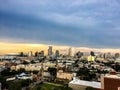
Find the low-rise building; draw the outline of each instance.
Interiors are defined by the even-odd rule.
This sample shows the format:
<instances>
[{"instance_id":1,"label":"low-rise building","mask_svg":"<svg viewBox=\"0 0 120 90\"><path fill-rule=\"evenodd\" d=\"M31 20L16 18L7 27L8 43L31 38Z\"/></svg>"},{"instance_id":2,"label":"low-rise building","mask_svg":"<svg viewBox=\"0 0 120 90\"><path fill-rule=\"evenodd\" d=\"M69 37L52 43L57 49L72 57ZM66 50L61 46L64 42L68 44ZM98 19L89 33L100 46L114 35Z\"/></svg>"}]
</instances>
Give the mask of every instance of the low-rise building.
<instances>
[{"instance_id":1,"label":"low-rise building","mask_svg":"<svg viewBox=\"0 0 120 90\"><path fill-rule=\"evenodd\" d=\"M59 70L57 73L57 78L60 79L65 79L72 80L73 76L73 74L72 73L64 72L62 71L64 70Z\"/></svg>"},{"instance_id":2,"label":"low-rise building","mask_svg":"<svg viewBox=\"0 0 120 90\"><path fill-rule=\"evenodd\" d=\"M88 56L87 60L90 61L95 61L96 56L95 58L95 56L90 56L92 55Z\"/></svg>"},{"instance_id":3,"label":"low-rise building","mask_svg":"<svg viewBox=\"0 0 120 90\"><path fill-rule=\"evenodd\" d=\"M69 87L70 87L74 90L86 90L87 87L92 87L96 89L101 89L101 83L99 82L86 81L82 80L75 79L69 83Z\"/></svg>"}]
</instances>

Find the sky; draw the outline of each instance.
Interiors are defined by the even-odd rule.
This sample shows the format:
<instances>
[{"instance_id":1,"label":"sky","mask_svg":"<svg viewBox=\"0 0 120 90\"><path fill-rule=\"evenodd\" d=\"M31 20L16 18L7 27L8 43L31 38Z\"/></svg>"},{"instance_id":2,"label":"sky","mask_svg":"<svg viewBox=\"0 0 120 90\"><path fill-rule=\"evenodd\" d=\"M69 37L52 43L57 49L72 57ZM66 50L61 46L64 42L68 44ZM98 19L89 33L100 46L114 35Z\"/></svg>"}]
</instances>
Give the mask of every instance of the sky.
<instances>
[{"instance_id":1,"label":"sky","mask_svg":"<svg viewBox=\"0 0 120 90\"><path fill-rule=\"evenodd\" d=\"M101 48L106 49L104 48L120 49L120 18L120 1L118 0L0 0L0 43L27 44L37 44L56 45L67 46L80 47Z\"/></svg>"},{"instance_id":2,"label":"sky","mask_svg":"<svg viewBox=\"0 0 120 90\"><path fill-rule=\"evenodd\" d=\"M17 43L0 43L0 46L3 48L0 48L0 55L10 54L13 53L17 53L24 52L25 54L29 54L27 53L32 51L34 55L35 52L39 52L43 50L45 51L45 55L48 55L48 51L47 53L49 45L43 44L31 44ZM66 46L60 46L52 45L53 47L53 52L56 52L54 51L59 50L61 54L67 54L67 49L70 47Z\"/></svg>"}]
</instances>

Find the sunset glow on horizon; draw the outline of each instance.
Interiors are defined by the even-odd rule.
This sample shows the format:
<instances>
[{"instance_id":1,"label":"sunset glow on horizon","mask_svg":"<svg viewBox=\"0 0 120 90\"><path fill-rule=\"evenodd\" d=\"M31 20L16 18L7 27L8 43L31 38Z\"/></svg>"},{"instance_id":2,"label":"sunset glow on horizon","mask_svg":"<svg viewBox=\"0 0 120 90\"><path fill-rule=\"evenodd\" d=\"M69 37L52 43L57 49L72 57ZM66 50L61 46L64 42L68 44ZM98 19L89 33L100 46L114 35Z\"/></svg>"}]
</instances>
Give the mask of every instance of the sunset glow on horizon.
<instances>
[{"instance_id":1,"label":"sunset glow on horizon","mask_svg":"<svg viewBox=\"0 0 120 90\"><path fill-rule=\"evenodd\" d=\"M10 53L17 53L21 52L28 53L30 51L32 51L34 54L37 50L38 51L44 50L45 52L46 55L47 53L47 51L49 46L53 46L53 51L58 50L66 50L66 52L69 47L70 49L70 46L64 46L54 45L40 44L31 44L17 43L5 43L1 42L0 45L0 55L2 55ZM110 52L114 53L119 52L120 52L120 49L109 49L111 48L107 49L108 48L104 49L95 48L83 47L72 47L75 48L76 51L89 52L91 51L100 52L104 53L105 51L105 53Z\"/></svg>"},{"instance_id":2,"label":"sunset glow on horizon","mask_svg":"<svg viewBox=\"0 0 120 90\"><path fill-rule=\"evenodd\" d=\"M38 51L43 49L46 50L47 49L47 45L37 44L25 44L11 43L0 43L1 48L0 49L0 54L4 54L11 53L11 52L16 53L23 52L28 53L30 51L34 51L32 52Z\"/></svg>"},{"instance_id":3,"label":"sunset glow on horizon","mask_svg":"<svg viewBox=\"0 0 120 90\"><path fill-rule=\"evenodd\" d=\"M45 54L47 54L48 46L50 46L50 45L42 44L30 44L16 43L2 43L4 42L0 43L0 53L1 55L11 53L18 53L20 52L29 53L27 52L32 51L34 54L34 52L44 50L45 52ZM52 45L54 47L53 50L55 49L56 50L60 49L58 50L60 50L68 48L68 46L58 46Z\"/></svg>"}]
</instances>

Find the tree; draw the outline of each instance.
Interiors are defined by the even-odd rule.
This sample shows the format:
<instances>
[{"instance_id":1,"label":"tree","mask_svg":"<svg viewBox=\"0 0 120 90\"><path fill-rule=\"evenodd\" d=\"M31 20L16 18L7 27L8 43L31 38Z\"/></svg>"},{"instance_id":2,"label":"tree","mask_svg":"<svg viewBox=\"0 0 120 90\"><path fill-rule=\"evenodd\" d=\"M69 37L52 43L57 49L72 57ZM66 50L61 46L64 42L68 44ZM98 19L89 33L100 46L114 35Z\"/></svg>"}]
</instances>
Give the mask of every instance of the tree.
<instances>
[{"instance_id":1,"label":"tree","mask_svg":"<svg viewBox=\"0 0 120 90\"><path fill-rule=\"evenodd\" d=\"M51 75L51 79L54 80L56 78L57 70L56 68L50 68L49 66L48 71L50 74Z\"/></svg>"},{"instance_id":2,"label":"tree","mask_svg":"<svg viewBox=\"0 0 120 90\"><path fill-rule=\"evenodd\" d=\"M17 73L17 71L13 70L11 71L11 75L16 75Z\"/></svg>"},{"instance_id":3,"label":"tree","mask_svg":"<svg viewBox=\"0 0 120 90\"><path fill-rule=\"evenodd\" d=\"M0 81L2 85L2 89L6 87L6 80L1 74L0 77Z\"/></svg>"},{"instance_id":4,"label":"tree","mask_svg":"<svg viewBox=\"0 0 120 90\"><path fill-rule=\"evenodd\" d=\"M34 74L38 74L39 71L35 70L31 72Z\"/></svg>"},{"instance_id":5,"label":"tree","mask_svg":"<svg viewBox=\"0 0 120 90\"><path fill-rule=\"evenodd\" d=\"M86 90L97 90L92 87L87 87Z\"/></svg>"},{"instance_id":6,"label":"tree","mask_svg":"<svg viewBox=\"0 0 120 90\"><path fill-rule=\"evenodd\" d=\"M6 76L10 75L10 69L6 69L2 71L1 74L1 75Z\"/></svg>"},{"instance_id":7,"label":"tree","mask_svg":"<svg viewBox=\"0 0 120 90\"><path fill-rule=\"evenodd\" d=\"M85 68L80 68L78 72L77 71L77 76L81 76L79 77L83 80L90 80L89 75L89 71L90 73L89 69Z\"/></svg>"},{"instance_id":8,"label":"tree","mask_svg":"<svg viewBox=\"0 0 120 90\"><path fill-rule=\"evenodd\" d=\"M39 86L38 85L37 90L41 90L41 86Z\"/></svg>"},{"instance_id":9,"label":"tree","mask_svg":"<svg viewBox=\"0 0 120 90\"><path fill-rule=\"evenodd\" d=\"M25 61L24 60L22 64L26 64L25 65L29 64L29 62Z\"/></svg>"},{"instance_id":10,"label":"tree","mask_svg":"<svg viewBox=\"0 0 120 90\"><path fill-rule=\"evenodd\" d=\"M31 62L31 64L35 64L36 63L33 59Z\"/></svg>"},{"instance_id":11,"label":"tree","mask_svg":"<svg viewBox=\"0 0 120 90\"><path fill-rule=\"evenodd\" d=\"M83 53L79 51L79 52L76 53L76 55L79 59L80 58L83 56Z\"/></svg>"},{"instance_id":12,"label":"tree","mask_svg":"<svg viewBox=\"0 0 120 90\"><path fill-rule=\"evenodd\" d=\"M50 90L48 88L44 87L43 87L39 90Z\"/></svg>"},{"instance_id":13,"label":"tree","mask_svg":"<svg viewBox=\"0 0 120 90\"><path fill-rule=\"evenodd\" d=\"M19 82L11 82L9 85L8 90L22 90L21 85Z\"/></svg>"},{"instance_id":14,"label":"tree","mask_svg":"<svg viewBox=\"0 0 120 90\"><path fill-rule=\"evenodd\" d=\"M29 86L29 85L31 82L31 80L29 79L25 80L22 80L21 82L21 86L24 87Z\"/></svg>"},{"instance_id":15,"label":"tree","mask_svg":"<svg viewBox=\"0 0 120 90\"><path fill-rule=\"evenodd\" d=\"M118 73L120 70L120 64L118 62L117 64L116 62L114 70L115 69Z\"/></svg>"},{"instance_id":16,"label":"tree","mask_svg":"<svg viewBox=\"0 0 120 90\"><path fill-rule=\"evenodd\" d=\"M24 68L20 68L18 71L18 73L22 73L26 71L25 70Z\"/></svg>"},{"instance_id":17,"label":"tree","mask_svg":"<svg viewBox=\"0 0 120 90\"><path fill-rule=\"evenodd\" d=\"M85 68L80 68L78 72L77 71L77 75L88 75L89 71L89 69Z\"/></svg>"}]
</instances>

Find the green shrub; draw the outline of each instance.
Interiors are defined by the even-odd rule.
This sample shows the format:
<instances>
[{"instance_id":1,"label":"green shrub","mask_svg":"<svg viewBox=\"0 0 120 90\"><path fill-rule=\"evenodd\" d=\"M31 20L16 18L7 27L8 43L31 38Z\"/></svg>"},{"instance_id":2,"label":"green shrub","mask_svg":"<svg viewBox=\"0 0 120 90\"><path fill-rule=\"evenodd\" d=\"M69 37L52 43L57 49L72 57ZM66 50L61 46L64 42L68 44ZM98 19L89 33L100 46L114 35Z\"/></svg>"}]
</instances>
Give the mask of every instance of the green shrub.
<instances>
[{"instance_id":1,"label":"green shrub","mask_svg":"<svg viewBox=\"0 0 120 90\"><path fill-rule=\"evenodd\" d=\"M92 87L87 87L86 90L96 90Z\"/></svg>"}]
</instances>

